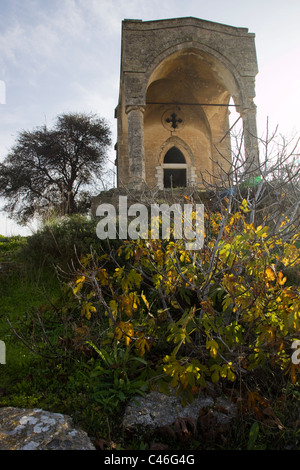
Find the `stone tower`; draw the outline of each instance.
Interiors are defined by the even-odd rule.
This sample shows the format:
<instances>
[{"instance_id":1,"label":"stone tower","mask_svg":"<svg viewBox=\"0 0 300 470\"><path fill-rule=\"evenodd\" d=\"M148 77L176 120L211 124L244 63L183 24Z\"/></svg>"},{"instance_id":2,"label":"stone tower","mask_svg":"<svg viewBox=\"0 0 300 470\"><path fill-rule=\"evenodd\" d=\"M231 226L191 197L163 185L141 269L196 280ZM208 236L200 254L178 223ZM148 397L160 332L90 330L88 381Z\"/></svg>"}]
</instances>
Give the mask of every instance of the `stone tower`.
<instances>
[{"instance_id":1,"label":"stone tower","mask_svg":"<svg viewBox=\"0 0 300 470\"><path fill-rule=\"evenodd\" d=\"M245 155L251 165L258 162L256 119L256 107L253 101L255 94L255 77L258 72L255 45L255 35L244 28L238 28L190 17L154 21L126 20L122 21L122 40L119 100L115 116L118 122L117 159L116 157L118 187L140 188L145 185L150 188L163 188L201 185L201 174L205 171L214 178L221 166L230 166L229 105L231 99L243 122Z\"/></svg>"}]
</instances>

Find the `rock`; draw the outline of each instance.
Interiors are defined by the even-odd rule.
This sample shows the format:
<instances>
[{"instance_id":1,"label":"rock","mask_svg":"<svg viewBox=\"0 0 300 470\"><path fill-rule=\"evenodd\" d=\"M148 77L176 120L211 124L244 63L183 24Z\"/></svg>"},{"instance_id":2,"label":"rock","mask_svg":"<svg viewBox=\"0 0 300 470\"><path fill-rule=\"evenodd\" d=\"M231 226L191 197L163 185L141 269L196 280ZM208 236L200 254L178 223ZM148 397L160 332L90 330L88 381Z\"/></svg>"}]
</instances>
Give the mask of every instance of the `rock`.
<instances>
[{"instance_id":1,"label":"rock","mask_svg":"<svg viewBox=\"0 0 300 470\"><path fill-rule=\"evenodd\" d=\"M123 427L129 430L135 428L143 428L149 430L173 424L179 418L192 418L197 421L198 416L201 409L209 407L214 410L214 415L220 424L225 424L231 420L235 415L236 411L235 405L230 403L225 399L220 397L215 399L211 397L202 396L196 397L193 403L184 407L181 405L180 398L174 394L168 395L162 394L157 391L153 391L145 397L140 397L132 399L126 407L123 419Z\"/></svg>"},{"instance_id":2,"label":"rock","mask_svg":"<svg viewBox=\"0 0 300 470\"><path fill-rule=\"evenodd\" d=\"M53 413L39 409L25 409L9 407L0 408L0 450L96 450L88 436L84 431L75 428L73 424L72 419L68 416L57 413Z\"/></svg>"}]
</instances>

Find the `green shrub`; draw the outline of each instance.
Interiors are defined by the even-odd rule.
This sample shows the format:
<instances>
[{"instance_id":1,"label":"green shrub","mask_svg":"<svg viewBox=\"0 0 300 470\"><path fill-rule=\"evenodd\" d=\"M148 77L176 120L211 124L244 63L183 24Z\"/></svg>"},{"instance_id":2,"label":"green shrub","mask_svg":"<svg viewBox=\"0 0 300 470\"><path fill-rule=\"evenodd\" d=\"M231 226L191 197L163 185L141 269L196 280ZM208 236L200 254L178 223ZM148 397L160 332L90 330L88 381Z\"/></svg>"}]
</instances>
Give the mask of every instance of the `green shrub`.
<instances>
[{"instance_id":1,"label":"green shrub","mask_svg":"<svg viewBox=\"0 0 300 470\"><path fill-rule=\"evenodd\" d=\"M22 249L27 243L27 238L22 236L15 236L7 237L0 235L0 261L4 262L7 261L14 261Z\"/></svg>"},{"instance_id":2,"label":"green shrub","mask_svg":"<svg viewBox=\"0 0 300 470\"><path fill-rule=\"evenodd\" d=\"M72 259L76 264L76 259L84 252L89 251L91 245L95 247L100 245L96 235L96 221L83 216L75 215L77 216L64 217L47 224L27 239L27 244L24 248L22 253L25 260L29 260L38 265L42 263L50 264L57 263L63 264L70 263Z\"/></svg>"},{"instance_id":3,"label":"green shrub","mask_svg":"<svg viewBox=\"0 0 300 470\"><path fill-rule=\"evenodd\" d=\"M22 256L25 261L34 263L37 267L43 264L49 265L70 266L77 266L81 256L91 251L95 251L102 252L109 251L110 246L116 246L120 245L120 240L99 240L96 234L96 230L97 220L95 219L80 215L73 215L60 218L48 223L27 239L27 243L22 252Z\"/></svg>"}]
</instances>

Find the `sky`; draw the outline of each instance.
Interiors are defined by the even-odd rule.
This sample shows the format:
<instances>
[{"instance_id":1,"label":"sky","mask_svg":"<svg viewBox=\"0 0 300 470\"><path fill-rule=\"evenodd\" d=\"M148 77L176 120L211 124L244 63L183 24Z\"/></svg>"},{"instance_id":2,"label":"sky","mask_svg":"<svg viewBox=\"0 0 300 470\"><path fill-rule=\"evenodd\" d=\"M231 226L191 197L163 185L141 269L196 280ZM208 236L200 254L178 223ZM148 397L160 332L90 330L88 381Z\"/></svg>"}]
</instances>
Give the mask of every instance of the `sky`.
<instances>
[{"instance_id":1,"label":"sky","mask_svg":"<svg viewBox=\"0 0 300 470\"><path fill-rule=\"evenodd\" d=\"M258 135L264 136L268 117L271 130L276 127L288 137L299 133L298 119L300 99L300 0L294 0L88 0L0 0L0 162L4 159L20 131L31 130L44 124L51 127L58 115L67 112L92 112L107 120L112 130L113 144L108 156L109 162L113 162L115 155L113 147L116 141L116 123L114 111L118 101L120 69L121 25L123 19L140 19L144 21L181 17L193 17L237 27L244 27L255 34L255 40L259 72L256 78L256 95ZM37 226L19 227L4 214L0 212L0 235L31 234ZM112 171L109 175L111 185L114 181Z\"/></svg>"}]
</instances>

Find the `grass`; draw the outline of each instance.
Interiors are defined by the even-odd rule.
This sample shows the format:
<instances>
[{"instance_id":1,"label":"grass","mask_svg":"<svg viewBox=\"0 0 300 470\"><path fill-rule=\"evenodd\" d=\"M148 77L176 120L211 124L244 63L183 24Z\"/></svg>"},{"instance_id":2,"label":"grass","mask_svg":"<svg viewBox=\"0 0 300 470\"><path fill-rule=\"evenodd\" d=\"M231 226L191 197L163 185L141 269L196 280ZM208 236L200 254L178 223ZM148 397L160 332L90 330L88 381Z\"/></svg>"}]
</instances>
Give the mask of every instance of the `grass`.
<instances>
[{"instance_id":1,"label":"grass","mask_svg":"<svg viewBox=\"0 0 300 470\"><path fill-rule=\"evenodd\" d=\"M10 390L28 375L32 364L36 359L34 354L19 341L17 341L8 323L7 319L15 326L25 321L31 311L36 308L45 303L45 297L54 300L59 294L59 283L53 272L49 269L30 266L20 256L20 248L26 245L26 239L13 237L12 243L7 239L1 239L0 250L0 264L1 268L0 275L0 339L6 343L6 366L0 366L2 396L3 394L3 389Z\"/></svg>"},{"instance_id":2,"label":"grass","mask_svg":"<svg viewBox=\"0 0 300 470\"><path fill-rule=\"evenodd\" d=\"M8 406L30 408L36 407L70 415L75 423L84 428L91 436L104 438L110 441L112 432L115 436L120 432L115 417L115 409L112 414L107 410L103 414L102 407L93 398L89 389L90 377L94 369L94 359L90 360L88 356L78 354L78 358L68 351L67 341L72 341L72 320L68 326L68 315L80 316L68 303L52 262L64 265L65 259L52 254L45 263L45 258L39 259L36 252L36 240L29 240L23 237L0 237L0 338L6 344L6 364L0 364L0 407ZM56 346L61 341L61 348L57 350L57 355L53 354L47 357L48 352L45 346L45 341L37 320L42 314L47 330L48 340ZM13 332L7 320L17 332L23 336L30 346L39 347L41 354L31 351ZM33 254L30 244L35 248Z\"/></svg>"}]
</instances>

